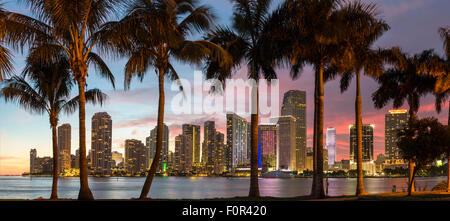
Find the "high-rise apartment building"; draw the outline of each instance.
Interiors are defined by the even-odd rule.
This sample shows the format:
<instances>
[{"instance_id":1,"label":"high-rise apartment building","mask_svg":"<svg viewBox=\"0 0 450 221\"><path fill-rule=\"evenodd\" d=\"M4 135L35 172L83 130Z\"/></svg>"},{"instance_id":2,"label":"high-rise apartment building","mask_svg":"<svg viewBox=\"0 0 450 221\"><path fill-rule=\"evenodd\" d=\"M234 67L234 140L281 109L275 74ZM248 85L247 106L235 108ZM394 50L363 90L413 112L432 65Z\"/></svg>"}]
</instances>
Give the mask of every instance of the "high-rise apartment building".
<instances>
[{"instance_id":1,"label":"high-rise apartment building","mask_svg":"<svg viewBox=\"0 0 450 221\"><path fill-rule=\"evenodd\" d=\"M304 169L306 161L306 142L307 138L306 133L306 92L297 90L290 90L284 94L284 96L281 111L281 115L284 116L290 115L295 118L296 132L295 136L296 144L296 168L300 171Z\"/></svg>"},{"instance_id":2,"label":"high-rise apartment building","mask_svg":"<svg viewBox=\"0 0 450 221\"><path fill-rule=\"evenodd\" d=\"M174 166L173 164L173 166L175 171L179 173L190 174L188 173L192 172L193 166L193 155L192 140L191 136L181 134L177 136L176 135L175 140Z\"/></svg>"},{"instance_id":3,"label":"high-rise apartment building","mask_svg":"<svg viewBox=\"0 0 450 221\"><path fill-rule=\"evenodd\" d=\"M290 115L286 116L282 116L271 120L276 120L277 124L277 139L278 137L277 146L277 168L280 169L295 171L297 165L296 161L297 157L296 153L296 118Z\"/></svg>"},{"instance_id":4,"label":"high-rise apartment building","mask_svg":"<svg viewBox=\"0 0 450 221\"><path fill-rule=\"evenodd\" d=\"M362 158L363 162L369 162L373 161L373 134L374 126L369 124L363 124L362 127ZM354 125L350 125L350 161L355 162L357 162L356 148L357 146L357 133L356 126Z\"/></svg>"},{"instance_id":5,"label":"high-rise apartment building","mask_svg":"<svg viewBox=\"0 0 450 221\"><path fill-rule=\"evenodd\" d=\"M393 164L402 163L402 159L398 148L397 143L399 139L397 135L398 130L406 127L409 119L409 115L407 110L390 110L388 114L385 115L385 155L387 163Z\"/></svg>"},{"instance_id":6,"label":"high-rise apartment building","mask_svg":"<svg viewBox=\"0 0 450 221\"><path fill-rule=\"evenodd\" d=\"M233 113L229 113L231 114L227 114L227 149L226 153L227 165L227 170L230 171L238 167L249 167L248 146L248 127L250 126L247 121L243 118Z\"/></svg>"},{"instance_id":7,"label":"high-rise apartment building","mask_svg":"<svg viewBox=\"0 0 450 221\"><path fill-rule=\"evenodd\" d=\"M260 124L258 129L259 131L259 150L260 156L259 160L263 171L269 171L276 170L277 156L277 124Z\"/></svg>"},{"instance_id":8,"label":"high-rise apartment building","mask_svg":"<svg viewBox=\"0 0 450 221\"><path fill-rule=\"evenodd\" d=\"M146 171L145 165L146 165L145 147L143 143L139 140L133 139L128 139L126 140L125 141L125 157L124 166L128 174L133 175L139 175L144 172Z\"/></svg>"},{"instance_id":9,"label":"high-rise apartment building","mask_svg":"<svg viewBox=\"0 0 450 221\"><path fill-rule=\"evenodd\" d=\"M217 174L221 174L225 171L226 167L225 149L224 136L225 138L224 134L218 131L216 131L216 138L215 143L216 143L215 147L214 168L214 173Z\"/></svg>"},{"instance_id":10,"label":"high-rise apartment building","mask_svg":"<svg viewBox=\"0 0 450 221\"><path fill-rule=\"evenodd\" d=\"M124 160L123 155L122 153L115 151L113 151L112 154L112 160L114 163L112 166L118 167Z\"/></svg>"},{"instance_id":11,"label":"high-rise apartment building","mask_svg":"<svg viewBox=\"0 0 450 221\"><path fill-rule=\"evenodd\" d=\"M218 149L216 139L217 138L215 126L215 122L213 121L206 121L204 124L204 132L202 148L202 162L204 166L205 164L206 171L209 175L215 173L215 167L218 151Z\"/></svg>"},{"instance_id":12,"label":"high-rise apartment building","mask_svg":"<svg viewBox=\"0 0 450 221\"><path fill-rule=\"evenodd\" d=\"M91 164L93 174L104 176L105 175L111 175L112 147L112 121L111 117L108 113L104 112L100 112L94 114L92 118L91 137Z\"/></svg>"},{"instance_id":13,"label":"high-rise apartment building","mask_svg":"<svg viewBox=\"0 0 450 221\"><path fill-rule=\"evenodd\" d=\"M201 160L200 155L201 157L200 148L200 126L198 125L184 124L182 126L182 134L190 137L192 142L192 155L193 153L192 162L195 166L196 165L200 164Z\"/></svg>"},{"instance_id":14,"label":"high-rise apartment building","mask_svg":"<svg viewBox=\"0 0 450 221\"><path fill-rule=\"evenodd\" d=\"M331 166L336 162L336 128L330 127L331 128L327 128L326 137L326 147L328 154L328 165Z\"/></svg>"},{"instance_id":15,"label":"high-rise apartment building","mask_svg":"<svg viewBox=\"0 0 450 221\"><path fill-rule=\"evenodd\" d=\"M59 163L58 172L62 172L71 168L71 125L69 124L63 124L57 128L58 134L58 139L57 144L58 142Z\"/></svg>"},{"instance_id":16,"label":"high-rise apartment building","mask_svg":"<svg viewBox=\"0 0 450 221\"><path fill-rule=\"evenodd\" d=\"M166 172L166 170L168 162L169 140L169 131L168 126L164 124L163 127L162 146L159 164L157 170L159 172ZM148 170L149 169L154 158L156 153L157 139L157 126L155 126L155 128L150 131L150 136L148 139L148 150L147 158L148 162L146 166Z\"/></svg>"}]
</instances>

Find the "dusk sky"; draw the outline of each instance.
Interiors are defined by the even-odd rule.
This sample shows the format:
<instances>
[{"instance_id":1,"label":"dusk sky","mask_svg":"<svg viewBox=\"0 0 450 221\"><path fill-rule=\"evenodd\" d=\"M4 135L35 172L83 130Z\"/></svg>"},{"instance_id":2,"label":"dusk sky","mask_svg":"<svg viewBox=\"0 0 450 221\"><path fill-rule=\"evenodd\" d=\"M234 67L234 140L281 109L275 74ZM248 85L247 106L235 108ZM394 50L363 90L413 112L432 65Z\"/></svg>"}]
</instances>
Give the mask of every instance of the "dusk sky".
<instances>
[{"instance_id":1,"label":"dusk sky","mask_svg":"<svg viewBox=\"0 0 450 221\"><path fill-rule=\"evenodd\" d=\"M126 59L114 59L103 56L116 77L116 89L114 90L107 80L99 78L94 69L90 69L89 76L87 80L88 88L100 88L110 97L103 107L87 105L86 112L87 146L90 150L90 140L91 118L94 113L106 111L111 115L113 122L113 140L112 149L123 153L125 139L138 139L144 142L150 131L156 124L158 95L156 75L153 70L148 72L143 82L133 80L129 91L123 91L123 70ZM409 53L418 53L426 49L434 49L438 54L443 55L442 43L437 31L439 27L450 25L450 1L436 0L384 0L375 1L378 5L380 17L387 21L392 28L377 41L375 47L389 48L395 46L399 46ZM39 156L51 156L51 132L47 115L40 116L32 115L22 109L15 104L6 103L2 100L0 104L0 175L20 174L29 170L29 152L31 148L36 148ZM347 92L341 94L339 90L339 79L325 84L325 112L324 127L335 127L337 131L337 160L348 159L349 153L349 125L354 123L354 109L355 89L353 81ZM392 103L380 110L376 110L371 100L371 95L376 89L378 85L374 80L364 76L361 83L363 103L363 124L375 124L374 139L374 159L379 154L384 152L384 116L392 107ZM217 129L225 133L225 113L212 115L206 114L175 115L170 108L172 97L179 92L171 90L171 82L166 81L166 102L165 123L169 126L170 142L169 149L174 150L174 137L181 133L181 123L191 123L201 125L201 133L203 133L203 123L207 120L215 120ZM311 67L307 67L296 81L291 80L287 69L278 69L277 73L280 81L280 103L284 93L289 90L305 90L307 94L307 121L308 147L312 147L314 81ZM222 25L229 24L232 13L232 4L227 0L203 1L211 5L217 14L218 18L216 23ZM446 124L448 113L448 105L444 106L442 114L437 114L434 108L434 99L431 95L422 99L419 116L424 117L433 116L438 118L441 122ZM68 123L72 124L72 154L78 147L78 113L69 116L61 115L59 124ZM181 77L192 81L194 70L199 70L199 67L176 63L176 68ZM12 11L29 14L26 5L11 2L5 4L5 8ZM20 73L23 67L26 54L15 53L14 61L16 73ZM245 76L246 68L236 71L236 77ZM264 117L261 122L269 122ZM78 93L74 89L73 96ZM278 0L273 2L278 5ZM402 109L407 109L406 104Z\"/></svg>"}]
</instances>

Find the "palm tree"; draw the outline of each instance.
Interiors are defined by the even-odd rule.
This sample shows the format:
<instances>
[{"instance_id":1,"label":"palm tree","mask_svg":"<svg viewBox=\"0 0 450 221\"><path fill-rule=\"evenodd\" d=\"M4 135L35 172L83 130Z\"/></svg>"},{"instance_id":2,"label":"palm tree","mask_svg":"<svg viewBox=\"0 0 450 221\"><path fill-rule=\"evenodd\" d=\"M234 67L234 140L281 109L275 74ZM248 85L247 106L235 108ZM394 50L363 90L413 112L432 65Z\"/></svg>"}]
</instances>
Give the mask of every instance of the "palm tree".
<instances>
[{"instance_id":1,"label":"palm tree","mask_svg":"<svg viewBox=\"0 0 450 221\"><path fill-rule=\"evenodd\" d=\"M357 134L356 148L355 150L357 165L357 179L356 194L357 196L365 194L363 182L362 157L362 108L360 83L361 73L371 77L376 77L381 75L384 71L383 64L384 66L383 52L379 50L373 50L372 48L374 43L383 33L389 29L389 25L382 20L378 20L374 17L377 15L376 8L374 4L363 5L359 2L352 2L345 10L354 10L356 9L368 12L366 16L370 16L367 19L368 23L361 23L353 27L354 29L348 32L359 34L348 36L348 46L352 54L347 61L341 63L342 68L347 70L343 72L340 84L341 93L347 90L353 77L356 76L356 88L355 111L355 123Z\"/></svg>"},{"instance_id":2,"label":"palm tree","mask_svg":"<svg viewBox=\"0 0 450 221\"><path fill-rule=\"evenodd\" d=\"M208 62L206 68L206 79L220 79L223 83L226 79L231 77L234 69L239 68L241 64L245 62L248 70L248 78L257 82L252 87L251 95L252 99L251 114L251 156L250 160L251 170L249 197L260 197L258 181L258 134L259 112L259 97L258 82L261 77L268 80L276 78L276 74L274 70L276 62L270 58L275 57L270 54L271 50L264 50L271 41L267 38L269 30L267 26L272 25L270 8L272 0L232 0L234 10L232 20L232 28L224 27L218 27L212 32L208 34L206 38L211 41L218 44L227 50L231 55L233 59L233 65L228 68L222 68L214 62Z\"/></svg>"},{"instance_id":3,"label":"palm tree","mask_svg":"<svg viewBox=\"0 0 450 221\"><path fill-rule=\"evenodd\" d=\"M324 76L330 75L334 72L340 72L345 71L337 64L342 64L343 59L350 56L352 53L345 40L352 36L357 36L361 34L347 30L354 30L354 26L368 23L367 19L373 19L373 15L372 6L357 2L362 7L353 7L356 5L346 1L338 0L293 0L291 1L286 1L278 10L279 17L285 19L277 26L281 27L280 34L281 41L281 46L273 48L290 61L291 67L291 75L294 79L298 77L304 65L309 64L313 65L315 70L314 117L313 160L313 182L311 194L312 197L321 198L325 197L323 186L323 123L324 101Z\"/></svg>"},{"instance_id":4,"label":"palm tree","mask_svg":"<svg viewBox=\"0 0 450 221\"><path fill-rule=\"evenodd\" d=\"M432 50L427 50L413 56L404 53L398 48L394 48L387 53L388 58L393 65L393 67L389 69L377 79L380 86L371 96L376 108L380 109L387 105L388 102L392 100L394 109L403 106L405 100L409 106L409 112L410 122L417 119L417 114L420 104L420 98L431 92L432 94L437 79L429 75L428 75L423 67L426 66L430 66L438 56L434 54ZM414 163L411 159L409 162L410 171L409 180L412 180L414 171ZM410 187L412 192L414 190L414 184Z\"/></svg>"},{"instance_id":5,"label":"palm tree","mask_svg":"<svg viewBox=\"0 0 450 221\"><path fill-rule=\"evenodd\" d=\"M1 89L1 94L7 102L14 102L26 110L32 113L41 114L48 113L52 133L53 159L53 175L52 190L50 199L58 199L57 192L59 155L57 143L57 134L56 129L58 124L60 112L64 111L68 114L75 112L79 105L79 97L69 98L70 92L73 85L68 61L61 61L57 63L33 63L32 59L27 59L27 64L23 71L23 76L15 76L4 81L5 87ZM107 96L97 89L92 89L85 92L86 100L89 102L102 104Z\"/></svg>"},{"instance_id":6,"label":"palm tree","mask_svg":"<svg viewBox=\"0 0 450 221\"><path fill-rule=\"evenodd\" d=\"M113 37L101 39L100 43L106 49L110 49L121 56L130 57L125 67L125 89L129 89L131 79L136 76L142 80L150 67L154 67L159 82L159 97L157 127L157 139L155 155L140 195L140 199L147 198L154 177L159 164L162 146L165 95L164 88L164 78L167 77L171 80L179 81L179 76L172 64L174 59L191 64L199 64L208 56L214 57L219 62L221 66L231 62L227 52L214 43L205 40L191 41L186 38L191 34L208 30L212 25L214 16L208 6L198 6L197 1L187 0L136 0L128 6L126 16L118 22L111 22L106 24L102 31Z\"/></svg>"},{"instance_id":7,"label":"palm tree","mask_svg":"<svg viewBox=\"0 0 450 221\"><path fill-rule=\"evenodd\" d=\"M443 65L443 71L439 74L435 74L437 80L435 89L436 97L436 110L440 113L442 105L447 98L448 100L449 108L448 117L448 121L447 125L450 125L450 98L449 100L450 92L450 35L450 27L445 28L443 27L439 29L439 33L443 41L443 46L445 54L446 59L440 61ZM450 153L447 153L448 166L447 185L447 191L450 192Z\"/></svg>"},{"instance_id":8,"label":"palm tree","mask_svg":"<svg viewBox=\"0 0 450 221\"><path fill-rule=\"evenodd\" d=\"M62 56L67 58L73 79L78 84L79 102L79 128L80 162L80 189L78 197L79 200L92 200L93 196L88 184L88 177L86 153L85 103L86 99L85 89L89 66L94 65L101 76L109 79L114 87L114 78L110 70L100 56L93 51L99 40L107 36L99 30L113 12L115 13L120 0L86 0L68 1L46 0L24 0L30 7L32 12L36 15L37 19L24 16L17 16L16 20L19 20L29 28L23 35L32 37L33 52L29 58L39 62L45 60L56 61Z\"/></svg>"}]
</instances>

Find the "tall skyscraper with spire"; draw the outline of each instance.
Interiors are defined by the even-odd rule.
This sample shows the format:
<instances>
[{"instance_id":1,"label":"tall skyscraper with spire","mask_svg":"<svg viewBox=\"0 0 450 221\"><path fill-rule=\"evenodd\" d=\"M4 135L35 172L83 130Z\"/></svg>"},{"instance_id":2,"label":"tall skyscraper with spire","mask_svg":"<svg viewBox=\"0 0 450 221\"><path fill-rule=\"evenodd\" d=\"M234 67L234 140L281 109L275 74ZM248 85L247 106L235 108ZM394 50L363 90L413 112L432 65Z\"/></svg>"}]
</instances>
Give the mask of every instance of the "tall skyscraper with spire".
<instances>
[{"instance_id":1,"label":"tall skyscraper with spire","mask_svg":"<svg viewBox=\"0 0 450 221\"><path fill-rule=\"evenodd\" d=\"M63 171L71 168L71 125L69 124L64 124L58 127L58 139L57 144L58 142L59 162L59 166L58 170L59 172L63 172Z\"/></svg>"},{"instance_id":2,"label":"tall skyscraper with spire","mask_svg":"<svg viewBox=\"0 0 450 221\"><path fill-rule=\"evenodd\" d=\"M330 127L331 128L327 128L326 137L326 147L328 154L328 165L332 166L333 165L335 164L336 160L336 128Z\"/></svg>"},{"instance_id":3,"label":"tall skyscraper with spire","mask_svg":"<svg viewBox=\"0 0 450 221\"><path fill-rule=\"evenodd\" d=\"M111 175L112 150L112 121L111 117L108 113L104 112L100 112L94 114L92 118L91 137L91 165L93 173L97 175Z\"/></svg>"},{"instance_id":4,"label":"tall skyscraper with spire","mask_svg":"<svg viewBox=\"0 0 450 221\"><path fill-rule=\"evenodd\" d=\"M295 138L296 146L295 144L296 158L296 166L297 170L302 171L305 169L306 163L306 110L306 92L297 90L290 90L284 94L284 96L281 111L281 116L286 116L290 115L295 118L296 130Z\"/></svg>"}]
</instances>

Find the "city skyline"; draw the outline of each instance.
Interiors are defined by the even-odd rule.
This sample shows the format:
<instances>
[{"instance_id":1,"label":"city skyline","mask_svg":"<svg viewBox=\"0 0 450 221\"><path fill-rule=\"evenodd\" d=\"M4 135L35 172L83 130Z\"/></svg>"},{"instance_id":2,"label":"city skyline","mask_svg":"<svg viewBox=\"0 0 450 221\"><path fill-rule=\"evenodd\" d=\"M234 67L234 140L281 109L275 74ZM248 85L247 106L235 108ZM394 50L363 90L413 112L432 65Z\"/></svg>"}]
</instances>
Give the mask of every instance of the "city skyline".
<instances>
[{"instance_id":1,"label":"city skyline","mask_svg":"<svg viewBox=\"0 0 450 221\"><path fill-rule=\"evenodd\" d=\"M124 151L124 140L131 137L142 140L148 136L148 130L156 125L156 99L153 94L155 77L150 73L141 84L136 81L131 82L133 87L130 91L114 90L103 81L90 75L89 80L90 86L103 88L110 98L106 105L102 107L87 106L86 114L89 116L96 112L106 111L114 117L112 151ZM408 52L412 53L429 48L434 48L437 53L442 54L442 48L436 29L447 22L450 16L440 12L447 7L436 7L438 1L400 1L394 2L380 1L380 7L384 15L393 28L377 42L376 46L385 47L398 45L404 48ZM29 114L13 104L6 104L1 101L0 152L0 174L19 174L28 169L28 152L30 148L38 148L39 152L47 156L51 155L51 142L47 124L49 120L44 116L37 116ZM336 140L337 160L349 158L348 154L349 138L345 132L348 125L354 123L352 86L345 94L339 94L338 80L334 80L325 86L325 127L337 127ZM363 90L363 123L375 122L374 141L374 156L384 152L384 116L388 109L392 109L392 104L380 110L375 110L369 98L371 93L375 90L376 84L373 80L363 77L361 85ZM201 124L207 119L216 121L218 131L225 133L224 115L174 115L168 112L165 122L173 132L169 138L170 148L173 152L175 134L179 134L183 123ZM291 81L287 70L282 69L278 71L280 79L280 99L287 90L306 90L308 95L307 103L312 104L313 82L310 74L312 70L308 67L298 80ZM437 116L441 122L446 123L446 111L438 115L434 110L434 100L430 95L423 100L419 113L419 117L432 116ZM76 114L69 116L61 116L60 123L70 123L72 127L72 155L78 146L78 123ZM217 24L225 24L232 11L228 1L221 1L214 8L221 8ZM125 61L116 61L109 59L108 63L117 75L117 83L123 82L122 68ZM180 73L186 73L182 76L189 78L194 69L194 67L178 65L181 69ZM312 119L307 124L307 146L311 146L312 135ZM23 64L23 56L15 56L18 72ZM313 119L313 108L310 104L307 108L307 118ZM15 11L22 11L13 3L7 3L8 7ZM90 148L90 130L87 130L87 147ZM418 13L418 8L425 9L420 16L410 16ZM166 85L169 99L173 96L173 92L169 92L170 85ZM239 71L238 76L245 76L245 68ZM411 28L426 23L421 29ZM404 39L405 35L416 37ZM89 117L85 124L90 125ZM406 24L407 28L400 28ZM29 138L24 140L24 135ZM268 119L262 119L263 123ZM444 108L448 108L447 103ZM243 116L248 120L248 116Z\"/></svg>"}]
</instances>

